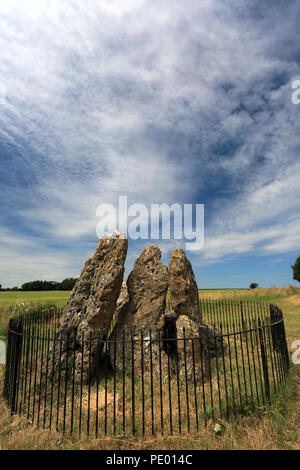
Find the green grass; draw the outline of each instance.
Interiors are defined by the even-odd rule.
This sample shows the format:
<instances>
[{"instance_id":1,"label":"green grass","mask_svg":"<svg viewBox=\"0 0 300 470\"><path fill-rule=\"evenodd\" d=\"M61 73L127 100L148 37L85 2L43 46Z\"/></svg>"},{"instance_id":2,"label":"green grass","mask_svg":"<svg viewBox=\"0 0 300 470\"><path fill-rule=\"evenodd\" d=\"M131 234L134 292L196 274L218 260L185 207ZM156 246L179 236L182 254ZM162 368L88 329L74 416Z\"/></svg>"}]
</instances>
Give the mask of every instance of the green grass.
<instances>
[{"instance_id":1,"label":"green grass","mask_svg":"<svg viewBox=\"0 0 300 470\"><path fill-rule=\"evenodd\" d=\"M199 290L199 296L203 299L216 299L220 300L225 299L231 299L236 300L266 302L275 304L282 310L284 317L287 337L289 348L293 341L300 338L300 288L293 286L288 286L286 287L278 288L274 287L266 288L257 288L252 290L242 289L237 289L229 290L225 289L217 290Z\"/></svg>"},{"instance_id":2,"label":"green grass","mask_svg":"<svg viewBox=\"0 0 300 470\"><path fill-rule=\"evenodd\" d=\"M36 303L43 304L47 302L53 303L59 307L64 307L65 304L70 294L70 291L30 291L26 292L12 291L6 292L0 292L0 306L6 308L10 306L15 304L26 303Z\"/></svg>"},{"instance_id":3,"label":"green grass","mask_svg":"<svg viewBox=\"0 0 300 470\"><path fill-rule=\"evenodd\" d=\"M293 295L300 295L300 287L291 285L285 287L279 288L275 287L250 289L199 289L199 295L201 298L224 299L229 299L251 301L273 302L275 303L276 299L280 299L284 297L289 297Z\"/></svg>"},{"instance_id":4,"label":"green grass","mask_svg":"<svg viewBox=\"0 0 300 470\"><path fill-rule=\"evenodd\" d=\"M48 304L55 305L60 308L64 307L70 295L70 291L30 291L26 292L18 291L0 291L0 339L4 339L7 334L7 329L9 318L14 310L19 311L26 305Z\"/></svg>"}]
</instances>

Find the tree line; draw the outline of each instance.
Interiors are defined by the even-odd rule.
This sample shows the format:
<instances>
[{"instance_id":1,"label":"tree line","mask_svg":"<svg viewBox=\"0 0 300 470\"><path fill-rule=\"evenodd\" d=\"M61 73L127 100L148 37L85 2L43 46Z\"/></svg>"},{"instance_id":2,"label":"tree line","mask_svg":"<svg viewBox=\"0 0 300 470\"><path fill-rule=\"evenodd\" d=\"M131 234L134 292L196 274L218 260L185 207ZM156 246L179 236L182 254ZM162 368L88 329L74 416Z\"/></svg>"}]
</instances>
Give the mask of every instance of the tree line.
<instances>
[{"instance_id":1,"label":"tree line","mask_svg":"<svg viewBox=\"0 0 300 470\"><path fill-rule=\"evenodd\" d=\"M27 282L22 284L21 288L16 287L10 288L2 288L0 283L0 290L5 291L55 291L59 290L66 291L72 290L78 278L67 278L60 282L54 281L39 280Z\"/></svg>"},{"instance_id":2,"label":"tree line","mask_svg":"<svg viewBox=\"0 0 300 470\"><path fill-rule=\"evenodd\" d=\"M67 291L72 290L78 278L67 278L60 282L52 281L44 281L38 280L25 283L20 288L16 287L8 288L2 288L2 285L0 283L0 291L42 291L65 290ZM293 271L293 279L300 282L300 257L299 255L295 262L291 267ZM258 287L258 283L251 283L249 287L250 289L254 289Z\"/></svg>"}]
</instances>

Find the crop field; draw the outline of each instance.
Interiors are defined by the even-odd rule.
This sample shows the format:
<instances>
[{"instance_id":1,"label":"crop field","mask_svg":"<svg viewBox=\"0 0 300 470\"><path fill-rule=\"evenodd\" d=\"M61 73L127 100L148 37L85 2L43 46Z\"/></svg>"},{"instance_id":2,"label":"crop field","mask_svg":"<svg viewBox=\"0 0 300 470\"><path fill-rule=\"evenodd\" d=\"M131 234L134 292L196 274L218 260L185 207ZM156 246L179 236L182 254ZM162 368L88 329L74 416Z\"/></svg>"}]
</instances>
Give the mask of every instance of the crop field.
<instances>
[{"instance_id":1,"label":"crop field","mask_svg":"<svg viewBox=\"0 0 300 470\"><path fill-rule=\"evenodd\" d=\"M26 417L10 416L10 412L1 396L0 401L0 449L130 449L134 450L141 449L300 449L300 418L299 414L300 380L300 366L292 363L290 375L279 391L271 406L236 418L219 420L223 430L220 436L215 434L213 422L209 420L206 427L201 425L198 431L192 435L156 436L148 436L136 438L132 436L126 436L119 438L111 437L96 439L92 436L88 437L66 436L61 432L38 429L31 426ZM282 309L284 315L288 346L291 354L293 342L300 339L300 288L290 286L281 288L257 288L253 290L241 289L199 290L199 296L203 299L228 299L274 303ZM14 305L18 304L16 308L23 308L23 303L55 304L63 308L70 292L0 292L0 335L5 336L8 320L14 309ZM4 366L0 366L0 389L3 387Z\"/></svg>"}]
</instances>

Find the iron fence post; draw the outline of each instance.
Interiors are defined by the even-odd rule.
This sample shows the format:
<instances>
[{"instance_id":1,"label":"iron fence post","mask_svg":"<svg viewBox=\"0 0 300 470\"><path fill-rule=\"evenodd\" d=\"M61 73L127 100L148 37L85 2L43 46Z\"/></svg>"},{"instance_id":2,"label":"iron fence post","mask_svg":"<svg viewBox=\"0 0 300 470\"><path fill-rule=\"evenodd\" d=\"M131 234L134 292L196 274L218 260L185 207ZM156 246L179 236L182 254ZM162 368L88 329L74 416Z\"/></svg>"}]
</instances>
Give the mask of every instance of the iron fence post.
<instances>
[{"instance_id":1,"label":"iron fence post","mask_svg":"<svg viewBox=\"0 0 300 470\"><path fill-rule=\"evenodd\" d=\"M285 362L285 373L289 373L288 372L290 368L290 364L288 348L287 343L285 329L284 321L282 312L283 311L279 310L279 314L281 321L281 338L282 352L284 356Z\"/></svg>"},{"instance_id":2,"label":"iron fence post","mask_svg":"<svg viewBox=\"0 0 300 470\"><path fill-rule=\"evenodd\" d=\"M258 317L258 325L260 344L262 363L263 372L265 387L265 393L266 397L270 403L270 388L269 379L268 368L267 359L264 342L262 330L262 327L260 319Z\"/></svg>"},{"instance_id":3,"label":"iron fence post","mask_svg":"<svg viewBox=\"0 0 300 470\"><path fill-rule=\"evenodd\" d=\"M14 335L13 348L13 363L12 386L12 390L11 413L13 414L16 412L17 408L16 404L17 388L19 368L20 359L20 355L22 344L22 321L20 317L16 323Z\"/></svg>"}]
</instances>

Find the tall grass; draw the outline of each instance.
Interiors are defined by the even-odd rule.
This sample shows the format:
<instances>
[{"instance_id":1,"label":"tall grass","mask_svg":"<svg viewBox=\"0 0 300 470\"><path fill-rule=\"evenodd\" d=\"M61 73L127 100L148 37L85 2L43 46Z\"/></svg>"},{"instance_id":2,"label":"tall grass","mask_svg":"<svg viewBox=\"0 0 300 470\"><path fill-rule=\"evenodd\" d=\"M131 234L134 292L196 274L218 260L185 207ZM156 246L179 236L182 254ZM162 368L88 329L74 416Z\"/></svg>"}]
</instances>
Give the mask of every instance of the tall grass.
<instances>
[{"instance_id":1,"label":"tall grass","mask_svg":"<svg viewBox=\"0 0 300 470\"><path fill-rule=\"evenodd\" d=\"M9 318L9 312L4 308L0 306L0 338L5 337L7 334L7 330Z\"/></svg>"},{"instance_id":2,"label":"tall grass","mask_svg":"<svg viewBox=\"0 0 300 470\"><path fill-rule=\"evenodd\" d=\"M37 312L46 314L51 313L58 309L54 303L48 302L42 305L37 303L29 302L23 302L21 303L13 304L6 307L0 306L0 337L7 337L7 330L10 317L33 313L32 314Z\"/></svg>"}]
</instances>

